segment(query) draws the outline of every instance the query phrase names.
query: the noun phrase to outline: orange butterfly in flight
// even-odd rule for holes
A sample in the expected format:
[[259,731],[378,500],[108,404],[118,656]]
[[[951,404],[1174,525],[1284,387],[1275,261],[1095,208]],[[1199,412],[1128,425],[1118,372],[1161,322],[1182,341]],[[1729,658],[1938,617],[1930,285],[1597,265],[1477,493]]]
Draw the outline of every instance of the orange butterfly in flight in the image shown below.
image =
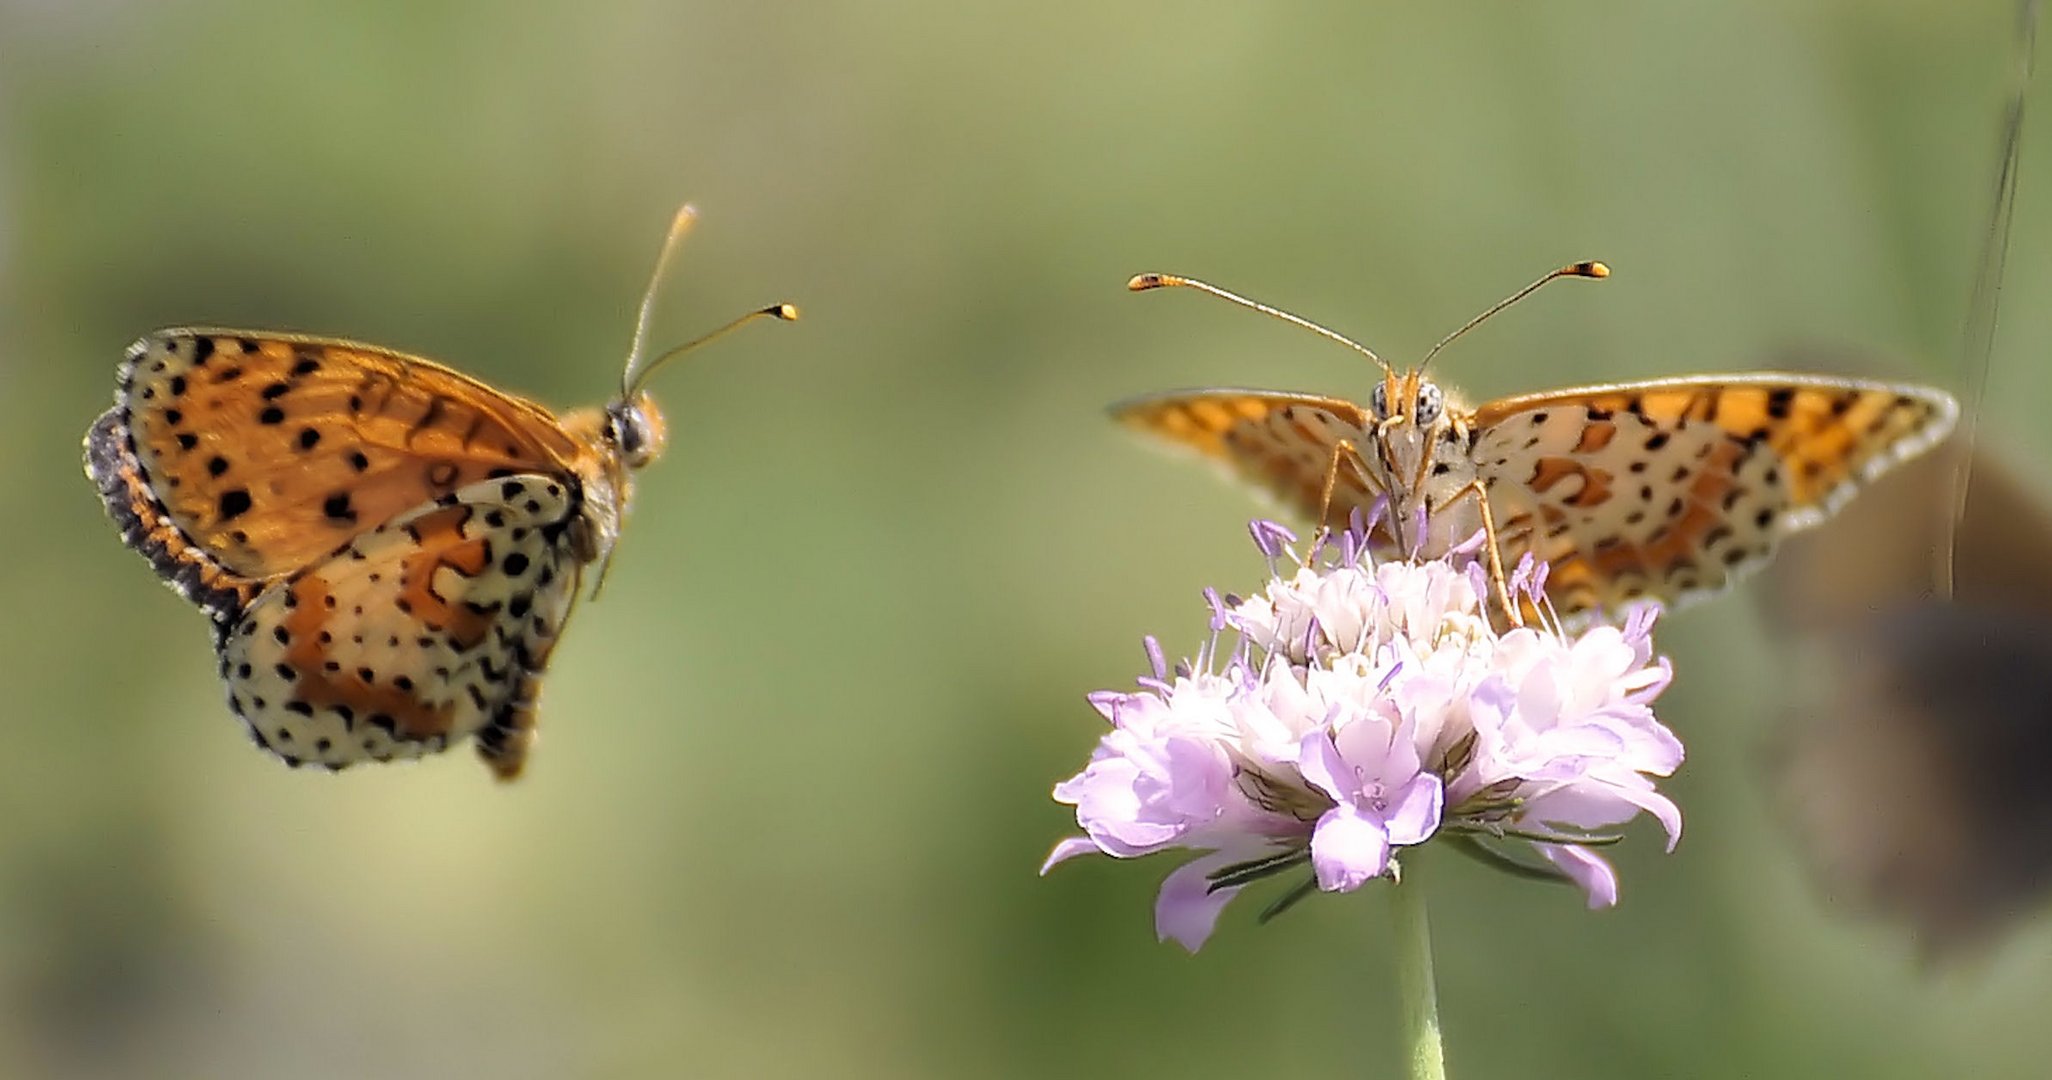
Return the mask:
[[1642,598],[1676,605],[1721,592],[1767,560],[1783,537],[1826,520],[1865,483],[1937,444],[1950,432],[1959,411],[1952,396],[1934,388],[1859,379],[1776,373],[1697,376],[1569,388],[1495,400],[1469,411],[1421,374],[1434,354],[1485,319],[1557,277],[1607,277],[1605,265],[1588,261],[1556,270],[1476,317],[1435,346],[1416,369],[1399,373],[1352,340],[1297,317],[1192,279],[1150,273],[1131,279],[1131,290],[1192,287],[1306,328],[1367,355],[1385,371],[1365,406],[1337,398],[1259,390],[1202,389],[1151,395],[1112,406],[1115,419],[1213,460],[1304,516],[1343,530],[1354,510],[1384,509],[1371,541],[1385,555],[1435,558],[1483,530],[1499,590],[1503,563],[1529,553],[1549,564],[1546,595],[1563,617],[1599,613]]
[[85,439],[85,467],[123,536],[171,586],[211,615],[228,702],[258,744],[294,767],[414,758],[475,736],[481,758],[501,780],[517,778],[536,739],[540,681],[588,566],[605,563],[618,538],[635,474],[664,450],[665,423],[642,383],[669,358],[757,317],[797,318],[790,304],[768,307],[642,363],[654,291],[696,213],[687,205],[674,220],[640,311],[632,351],[615,401],[561,415],[430,361],[371,345],[300,335],[220,329],[166,329],[132,344],[120,369],[115,404],[94,422]]

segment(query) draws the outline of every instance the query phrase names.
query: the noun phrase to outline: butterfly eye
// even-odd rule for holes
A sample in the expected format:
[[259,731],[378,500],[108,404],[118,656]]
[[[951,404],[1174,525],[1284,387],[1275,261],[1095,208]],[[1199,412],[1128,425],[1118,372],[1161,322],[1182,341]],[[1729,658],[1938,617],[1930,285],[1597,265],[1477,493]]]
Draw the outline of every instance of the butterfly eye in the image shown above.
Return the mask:
[[1378,420],[1386,419],[1390,416],[1385,385],[1378,383],[1373,386],[1370,396],[1369,402],[1371,410]]
[[609,434],[618,447],[623,461],[632,469],[643,469],[661,455],[666,443],[666,428],[662,417],[651,398],[645,394],[632,404],[619,403],[608,407]]
[[1442,393],[1436,385],[1428,382],[1420,383],[1415,412],[1415,420],[1420,425],[1428,425],[1436,421],[1443,413],[1444,402]]

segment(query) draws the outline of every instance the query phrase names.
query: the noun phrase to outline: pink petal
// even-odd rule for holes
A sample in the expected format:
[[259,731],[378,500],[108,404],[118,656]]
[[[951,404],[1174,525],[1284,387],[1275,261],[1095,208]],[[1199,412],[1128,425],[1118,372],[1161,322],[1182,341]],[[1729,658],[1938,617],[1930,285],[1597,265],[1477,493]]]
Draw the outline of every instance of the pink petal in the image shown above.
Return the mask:
[[1359,783],[1330,736],[1321,731],[1304,736],[1299,747],[1297,766],[1306,781],[1334,800],[1343,803],[1358,793]]
[[1320,888],[1326,891],[1350,891],[1387,871],[1390,850],[1389,837],[1380,816],[1364,812],[1351,804],[1343,803],[1323,814],[1315,826],[1310,847],[1313,865]]
[[1668,835],[1667,851],[1671,853],[1677,845],[1682,831],[1681,813],[1677,804],[1653,790],[1649,784],[1646,788],[1629,787],[1619,789],[1620,796],[1654,815]]
[[1421,774],[1397,792],[1395,800],[1387,811],[1386,831],[1390,842],[1396,845],[1420,844],[1432,835],[1440,822],[1443,810],[1444,789],[1440,777],[1430,774]]
[[1043,864],[1039,872],[1043,876],[1056,865],[1075,856],[1101,852],[1100,848],[1087,837],[1067,837],[1057,843]]
[[1158,941],[1174,940],[1193,954],[1208,940],[1225,905],[1240,891],[1239,887],[1210,889],[1209,874],[1250,857],[1248,852],[1229,853],[1221,851],[1202,856],[1176,869],[1163,882],[1156,902],[1156,925]]
[[1118,708],[1129,695],[1117,691],[1102,690],[1090,692],[1085,699],[1105,720],[1116,723]]
[[1588,898],[1588,908],[1596,909],[1614,906],[1618,898],[1618,881],[1614,870],[1607,861],[1586,847],[1574,845],[1534,844],[1537,850],[1583,889]]
[[1667,833],[1669,853],[1677,845],[1682,829],[1681,813],[1677,804],[1655,790],[1651,782],[1637,774],[1613,774],[1583,779],[1534,799],[1528,804],[1526,816],[1542,821],[1573,825],[1587,830],[1624,824],[1641,811],[1652,814]]

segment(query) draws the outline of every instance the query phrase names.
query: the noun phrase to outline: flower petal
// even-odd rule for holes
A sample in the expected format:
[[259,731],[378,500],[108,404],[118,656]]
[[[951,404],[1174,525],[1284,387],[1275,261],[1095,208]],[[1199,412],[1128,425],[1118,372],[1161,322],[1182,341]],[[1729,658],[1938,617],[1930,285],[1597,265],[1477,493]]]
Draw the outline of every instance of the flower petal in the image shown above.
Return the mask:
[[1436,774],[1420,774],[1397,792],[1387,812],[1386,830],[1391,844],[1402,846],[1422,843],[1436,831],[1443,813],[1444,784]]
[[1337,802],[1344,803],[1358,794],[1359,782],[1340,753],[1332,737],[1320,730],[1304,737],[1299,747],[1297,767],[1307,782]]
[[1085,854],[1098,853],[1102,850],[1088,837],[1075,836],[1065,838],[1058,842],[1052,850],[1040,869],[1039,873],[1044,876],[1055,866],[1071,858]]
[[1584,891],[1588,899],[1588,905],[1591,910],[1615,906],[1618,898],[1618,882],[1613,866],[1586,846],[1542,844],[1533,845],[1538,852],[1560,869]]
[[1390,852],[1389,837],[1380,815],[1345,803],[1323,814],[1314,829],[1311,842],[1312,863],[1320,888],[1326,891],[1350,891],[1387,871]]
[[1250,857],[1249,851],[1218,851],[1199,857],[1173,871],[1163,882],[1156,901],[1156,926],[1158,941],[1174,940],[1189,952],[1196,953],[1212,933],[1223,907],[1240,891],[1241,887],[1211,889],[1209,877],[1212,873]]
[[1634,773],[1614,769],[1602,774],[1594,775],[1534,797],[1526,805],[1520,816],[1533,820],[1585,829],[1597,829],[1624,824],[1641,811],[1649,812],[1659,821],[1669,838],[1667,848],[1671,852],[1678,842],[1682,827],[1681,815],[1677,805],[1654,789],[1650,781]]

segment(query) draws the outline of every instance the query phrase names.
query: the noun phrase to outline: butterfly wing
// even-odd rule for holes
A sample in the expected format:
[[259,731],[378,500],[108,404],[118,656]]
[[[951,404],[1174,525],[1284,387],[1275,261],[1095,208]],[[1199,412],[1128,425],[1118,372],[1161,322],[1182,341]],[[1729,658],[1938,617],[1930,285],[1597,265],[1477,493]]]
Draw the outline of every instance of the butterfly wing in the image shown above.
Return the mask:
[[467,485],[346,542],[326,557],[271,585],[236,618],[220,624],[217,648],[232,711],[243,719],[257,743],[294,766],[315,763],[335,770],[359,761],[418,757],[475,734],[480,753],[503,780],[517,775],[533,740],[540,678],[573,602],[580,573],[568,536],[582,498],[576,488],[549,476],[524,474]]
[[177,589],[218,614],[249,598],[252,582],[300,569],[382,522],[476,481],[521,473],[565,474],[579,447],[549,411],[422,359],[348,341],[224,330],[173,329],[156,332],[131,346],[121,367],[115,405],[98,420],[87,436],[87,469],[124,534]]
[[85,442],[86,468],[125,544],[140,552],[166,583],[216,619],[231,617],[257,593],[258,582],[223,565],[213,554],[200,546],[176,523],[139,462],[139,448],[119,407],[102,414],[89,430]]
[[1213,461],[1299,516],[1316,519],[1320,512],[1326,481],[1337,453],[1340,461],[1327,514],[1328,523],[1343,528],[1356,508],[1367,514],[1379,493],[1376,484],[1361,468],[1356,455],[1339,452],[1343,441],[1363,451],[1372,439],[1364,410],[1351,402],[1319,396],[1244,389],[1207,389],[1169,392],[1132,399],[1111,406],[1111,414],[1123,424]]
[[1551,565],[1547,592],[1561,612],[1571,614],[1646,597],[1676,603],[1715,593],[1766,561],[1782,537],[1817,524],[1838,510],[1861,486],[1943,440],[1958,416],[1955,400],[1936,389],[1864,380],[1766,373],[1664,380],[1579,388],[1492,401],[1475,412],[1473,458],[1486,486],[1506,557],[1530,551]]

